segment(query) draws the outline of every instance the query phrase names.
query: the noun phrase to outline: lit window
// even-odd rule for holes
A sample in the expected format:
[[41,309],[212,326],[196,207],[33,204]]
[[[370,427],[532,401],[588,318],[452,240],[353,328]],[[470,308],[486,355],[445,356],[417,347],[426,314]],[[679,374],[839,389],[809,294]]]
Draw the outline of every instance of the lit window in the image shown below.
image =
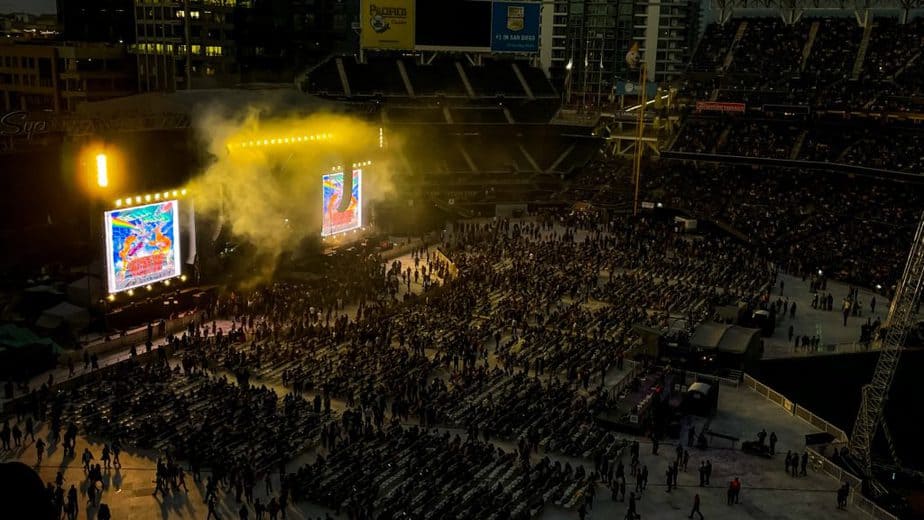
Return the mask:
[[199,11],[190,11],[190,18],[194,19],[198,19],[200,18],[200,14]]
[[177,10],[176,12],[176,16],[179,18],[184,18],[185,16],[185,11],[183,10]]

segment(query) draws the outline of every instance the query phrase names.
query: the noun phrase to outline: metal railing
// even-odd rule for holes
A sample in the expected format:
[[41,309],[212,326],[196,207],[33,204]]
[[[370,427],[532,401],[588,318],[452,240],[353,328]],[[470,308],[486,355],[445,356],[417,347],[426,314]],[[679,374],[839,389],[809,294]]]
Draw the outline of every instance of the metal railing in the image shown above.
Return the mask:
[[[853,490],[850,494],[849,501],[852,505],[872,518],[878,520],[898,520],[896,516],[885,510],[864,496],[860,491],[862,482],[860,478],[845,470],[814,447],[807,447],[810,456],[818,469],[841,482],[848,482]],[[844,431],[807,409],[794,402],[781,393],[758,381],[748,374],[744,374],[743,381],[744,386],[751,389],[771,402],[779,406],[791,414],[803,420],[819,430],[829,433],[835,438],[834,445],[846,445],[850,439]]]
[[731,377],[725,377],[692,371],[687,371],[686,376],[693,376],[697,380],[705,382],[716,381],[722,384],[735,387],[739,386],[740,382],[738,379]]
[[792,401],[781,393],[758,381],[748,374],[744,374],[743,379],[744,386],[748,387],[775,404],[792,414],[807,422],[816,428],[832,435],[836,441],[846,443],[848,439],[847,435],[844,431],[805,408]]
[[644,370],[643,364],[639,362],[627,360],[626,362],[631,364],[628,368],[628,373],[610,389],[610,395],[615,398],[619,396],[627,386],[629,386],[635,378],[639,376]]

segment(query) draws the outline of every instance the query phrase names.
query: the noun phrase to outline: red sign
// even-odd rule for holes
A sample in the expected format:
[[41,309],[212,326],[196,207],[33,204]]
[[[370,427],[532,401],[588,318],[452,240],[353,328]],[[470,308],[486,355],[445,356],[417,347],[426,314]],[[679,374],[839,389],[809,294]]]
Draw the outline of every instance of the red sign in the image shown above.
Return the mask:
[[154,254],[149,256],[133,259],[128,262],[127,268],[133,277],[141,277],[157,271],[161,269],[163,265],[165,255],[161,254]]
[[746,107],[745,103],[730,102],[696,101],[696,112],[709,111],[713,111],[735,113],[744,113]]
[[332,223],[333,226],[337,226],[350,225],[356,217],[355,216],[355,207],[352,206],[345,211],[341,212],[335,210],[330,214]]

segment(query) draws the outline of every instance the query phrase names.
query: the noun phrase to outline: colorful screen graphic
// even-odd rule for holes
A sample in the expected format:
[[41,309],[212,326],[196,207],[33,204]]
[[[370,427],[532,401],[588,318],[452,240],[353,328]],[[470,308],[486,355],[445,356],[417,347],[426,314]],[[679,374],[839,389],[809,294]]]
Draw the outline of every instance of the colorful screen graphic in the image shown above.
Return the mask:
[[145,285],[180,275],[180,259],[178,222],[178,202],[174,200],[105,212],[105,225],[109,292],[114,293]]
[[323,205],[322,236],[329,236],[359,228],[362,224],[361,187],[361,169],[355,169],[353,173],[352,193],[350,203],[344,211],[340,211],[342,198],[344,194],[344,174],[339,172],[323,176]]

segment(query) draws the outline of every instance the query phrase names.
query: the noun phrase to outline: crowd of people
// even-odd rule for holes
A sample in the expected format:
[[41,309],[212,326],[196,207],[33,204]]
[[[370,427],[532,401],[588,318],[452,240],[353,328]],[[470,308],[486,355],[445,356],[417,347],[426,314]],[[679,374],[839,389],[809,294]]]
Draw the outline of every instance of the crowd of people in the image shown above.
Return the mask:
[[[915,183],[797,169],[710,164],[663,160],[646,163],[643,167],[641,198],[666,208],[680,210],[695,218],[714,223],[744,243],[749,244],[787,271],[795,274],[810,276],[820,271],[828,277],[888,292],[900,275],[920,213],[923,189]],[[621,203],[621,207],[631,207],[631,179],[624,169],[614,168],[605,182],[626,187]],[[579,197],[581,193],[570,191],[563,196]],[[584,210],[603,220],[594,210]]]
[[[867,22],[872,25],[858,73],[854,74],[865,31],[852,16],[822,18],[802,17],[790,25],[778,18],[732,18],[723,24],[713,23],[708,26],[692,57],[689,69],[699,80],[683,84],[683,92],[696,98],[743,102],[758,107],[765,104],[804,105],[826,109],[876,112],[885,109],[897,112],[909,112],[921,90],[919,79],[923,65],[918,57],[920,44],[924,38],[924,18],[913,18],[904,23],[893,17],[873,17]],[[706,80],[704,73],[715,75]]]
[[[281,489],[268,498],[280,513],[294,500],[305,499],[358,518],[372,518],[384,511],[415,511],[432,518],[448,515],[527,518],[549,503],[585,510],[600,471],[565,463],[559,457],[615,461],[630,444],[594,419],[599,412],[616,408],[620,397],[609,388],[625,369],[622,360],[640,341],[632,326],[667,327],[671,317],[686,319],[689,327],[730,298],[763,302],[776,271],[749,248],[717,235],[697,244],[683,237],[671,222],[613,217],[605,221],[565,211],[519,222],[502,219],[460,222],[434,247],[415,249],[410,260],[385,262],[377,256],[341,258],[348,266],[336,275],[300,282],[275,282],[252,289],[226,292],[206,313],[206,319],[171,337],[158,353],[133,354],[129,362],[107,368],[100,377],[86,378],[66,390],[45,389],[32,411],[46,415],[54,440],[65,430],[64,443],[70,446],[78,431],[107,439],[103,452],[80,454],[92,477],[95,460],[107,466],[123,447],[158,455],[155,495],[185,493],[187,470],[194,482],[203,482],[210,513],[223,495],[235,498],[243,510],[270,510],[270,503],[254,500],[254,488],[278,470]],[[301,453],[314,454],[310,463],[291,469],[285,465]],[[213,319],[220,316],[234,317],[226,331]],[[703,248],[729,263],[707,261]],[[78,455],[65,449],[66,460]]]
[[847,178],[841,175],[792,170],[712,165],[698,167],[689,163],[667,162],[649,169],[644,179],[647,196],[669,207],[686,210],[698,217],[728,226],[756,247],[764,249],[769,256],[790,272],[809,275],[820,270],[827,276],[872,288],[879,286],[887,290],[898,280],[918,218],[922,192],[917,185],[863,178]]
[[[205,371],[158,363],[150,365],[121,364],[103,380],[82,386],[74,393],[58,393],[50,404],[50,419],[53,431],[61,425],[73,425],[117,442],[130,439],[132,447],[166,453],[189,462],[194,471],[204,466],[213,468],[246,459],[251,471],[261,471],[298,452],[320,435],[320,428],[326,416],[305,399],[294,394],[281,398],[272,390],[265,387],[239,385],[226,377],[212,377]],[[180,348],[197,349],[198,340],[192,339]],[[212,341],[227,343],[228,337],[211,336]]]
[[788,120],[691,116],[683,125],[672,146],[671,151],[690,153],[741,157],[809,161],[817,164],[805,164],[807,168],[826,168],[828,163],[862,167],[887,172],[919,174],[924,166],[924,158],[920,151],[924,141],[924,134],[915,126],[838,120],[829,118],[814,120]]
[[[233,502],[241,518],[285,515],[295,501],[307,501],[352,518],[531,518],[550,503],[587,515],[599,480],[611,487],[613,500],[625,501],[627,476],[636,478],[626,517],[637,518],[636,501],[648,484],[648,467],[639,462],[639,447],[597,420],[604,412],[639,417],[615,383],[627,375],[624,360],[640,347],[639,326],[681,338],[720,307],[739,302],[793,318],[796,306],[772,297],[779,268],[808,277],[837,278],[888,292],[899,276],[922,202],[916,185],[768,167],[709,165],[667,160],[644,164],[642,199],[717,224],[690,237],[675,222],[655,216],[629,217],[614,211],[630,201],[627,165],[601,157],[573,179],[558,202],[588,201],[521,220],[497,218],[460,221],[404,259],[386,261],[378,254],[343,254],[329,259],[324,273],[299,281],[274,280],[226,290],[204,316],[155,353],[131,350],[129,361],[102,369],[87,355],[83,372],[64,389],[50,381],[15,404],[20,419],[0,426],[0,449],[9,453],[31,441],[40,464],[47,448],[61,445],[62,466],[80,461],[86,480],[67,486],[62,478],[48,484],[48,496],[62,517],[75,518],[84,499],[99,520],[108,520],[107,492],[122,449],[131,449],[155,459],[154,496],[188,493],[188,485],[201,484],[211,520],[221,501]],[[852,73],[864,31],[850,18],[803,19],[789,26],[778,19],[756,18],[709,25],[689,67],[708,76],[687,79],[684,90],[698,99],[801,105],[827,109],[907,111],[920,91],[924,69],[919,50],[888,42],[924,41],[924,22],[877,21],[857,79]],[[846,164],[916,174],[924,167],[924,134],[904,125],[856,126],[830,120],[695,116],[688,118],[671,146],[675,152]],[[854,290],[839,304],[823,286],[815,287],[817,308],[858,315],[865,305]],[[454,193],[452,202],[491,201],[518,191],[443,187],[433,193]],[[665,379],[638,360],[631,387],[644,395]],[[669,493],[689,461],[689,452],[678,445],[676,458],[664,476]],[[787,454],[785,468],[794,476],[806,473],[807,455]],[[805,349],[818,348],[818,339],[789,330],[789,340]],[[102,450],[75,449],[79,434],[103,440]],[[741,484],[737,477],[728,484],[728,505],[739,503]],[[655,456],[661,427],[652,421],[641,426],[651,436]],[[700,486],[709,485],[712,462],[700,462]],[[864,328],[865,340],[879,328],[878,320]],[[690,517],[700,512],[700,496],[696,495]],[[627,451],[632,461],[628,472],[621,461]],[[39,422],[49,434],[35,439]]]
[[[872,18],[867,33],[852,17],[802,18],[789,25],[777,18],[734,18],[725,23],[709,25],[692,58],[689,75],[680,82],[682,94],[696,100],[745,103],[747,114],[720,116],[694,112],[686,120],[669,149],[676,152],[767,159],[811,161],[806,168],[828,168],[826,163],[918,175],[924,168],[924,136],[917,124],[879,117],[885,112],[904,113],[924,111],[920,101],[924,64],[917,43],[924,42],[924,18],[914,18],[902,23],[891,17]],[[866,45],[860,45],[866,33],[869,39]]]
[[374,511],[381,518],[395,518],[402,514],[415,518],[527,518],[535,516],[547,502],[575,508],[594,484],[596,478],[581,465],[575,467],[545,457],[535,463],[529,461],[529,451],[506,451],[471,437],[396,424],[382,431],[365,430],[352,434],[350,444],[300,468],[294,476],[294,483],[300,491],[299,497],[340,511],[345,509],[351,518],[373,518]]

